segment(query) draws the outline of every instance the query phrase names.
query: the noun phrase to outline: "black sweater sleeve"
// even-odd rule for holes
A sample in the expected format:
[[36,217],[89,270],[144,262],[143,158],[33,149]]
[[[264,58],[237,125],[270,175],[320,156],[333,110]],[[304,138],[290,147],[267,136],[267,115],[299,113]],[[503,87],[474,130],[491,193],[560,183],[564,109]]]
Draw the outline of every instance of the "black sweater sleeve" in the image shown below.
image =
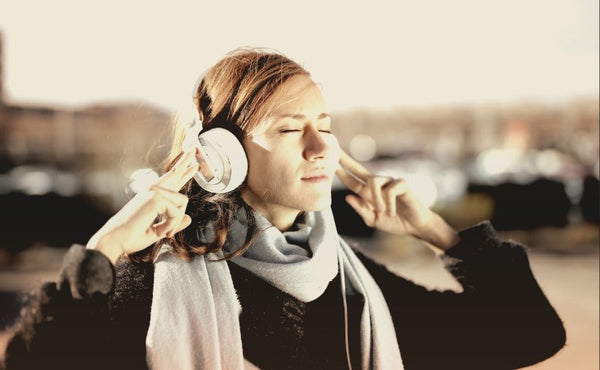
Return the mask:
[[145,368],[145,341],[137,337],[145,335],[149,318],[151,294],[144,294],[148,289],[134,290],[153,277],[146,266],[136,266],[122,259],[118,261],[116,267],[102,254],[79,245],[73,245],[66,253],[58,282],[46,282],[36,294],[31,294],[7,347],[5,359],[7,369],[58,368],[62,369]]
[[6,354],[6,369],[57,368],[87,368],[101,362],[100,348],[110,351],[107,347],[107,336],[111,329],[109,317],[109,295],[114,290],[115,271],[110,261],[99,252],[86,249],[78,244],[69,249],[64,258],[59,281],[45,283],[37,294],[30,294],[30,301],[23,309],[16,334],[8,344]]
[[463,287],[463,292],[429,290],[391,273],[386,268],[360,256],[362,260],[382,289],[391,311],[405,367],[411,369],[514,369],[530,365],[550,357],[563,347],[566,337],[562,322],[538,285],[531,271],[525,249],[512,242],[501,241],[488,221],[460,233],[461,241],[442,256],[446,267]]

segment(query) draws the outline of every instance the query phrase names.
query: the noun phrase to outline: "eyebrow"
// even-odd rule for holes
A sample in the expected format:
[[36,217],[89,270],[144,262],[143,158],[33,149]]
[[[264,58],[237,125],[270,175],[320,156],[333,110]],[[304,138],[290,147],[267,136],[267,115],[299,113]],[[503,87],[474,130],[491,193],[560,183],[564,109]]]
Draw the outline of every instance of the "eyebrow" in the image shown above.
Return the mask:
[[[291,118],[295,120],[301,120],[306,119],[306,115],[302,114],[283,114],[275,117],[277,121],[278,120],[284,118]],[[317,116],[317,119],[322,120],[320,119],[330,118],[330,115],[327,113],[322,113]]]

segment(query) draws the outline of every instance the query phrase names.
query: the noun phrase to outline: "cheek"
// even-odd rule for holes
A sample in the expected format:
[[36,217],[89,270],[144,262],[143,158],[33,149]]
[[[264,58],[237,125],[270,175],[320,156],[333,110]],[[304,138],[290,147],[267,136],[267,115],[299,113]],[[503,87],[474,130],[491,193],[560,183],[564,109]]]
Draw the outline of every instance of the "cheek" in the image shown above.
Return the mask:
[[291,163],[285,155],[285,151],[280,152],[274,151],[269,152],[263,151],[249,151],[247,154],[249,163],[248,184],[256,191],[263,189],[275,189],[289,182],[289,173],[292,167]]
[[340,156],[340,148],[339,143],[337,139],[334,135],[328,135],[325,139],[325,140],[329,147],[329,151],[327,160],[333,168],[337,168]]

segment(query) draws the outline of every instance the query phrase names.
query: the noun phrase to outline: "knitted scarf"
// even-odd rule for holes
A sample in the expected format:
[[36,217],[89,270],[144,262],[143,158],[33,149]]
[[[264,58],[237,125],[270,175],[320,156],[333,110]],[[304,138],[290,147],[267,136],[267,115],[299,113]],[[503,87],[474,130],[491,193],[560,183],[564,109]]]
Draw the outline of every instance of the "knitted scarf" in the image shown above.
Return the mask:
[[[254,368],[252,364],[244,360],[239,323],[239,315],[242,309],[237,298],[227,263],[210,261],[222,257],[222,252],[209,256],[197,256],[188,262],[177,258],[170,253],[168,245],[162,249],[155,264],[154,284],[150,323],[146,339],[148,365],[154,369],[233,369]],[[343,271],[344,292],[356,292],[364,296],[364,305],[361,320],[361,356],[363,369],[402,369],[401,357],[390,313],[379,287],[345,241],[338,236],[334,221],[330,210],[307,213],[304,222],[300,223],[295,231],[281,232],[255,211],[259,233],[251,247],[243,255],[230,260],[281,290],[304,302],[315,300],[322,294],[339,270]],[[240,212],[237,218],[230,226],[225,251],[229,253],[236,250],[244,243],[246,232],[246,223]]]

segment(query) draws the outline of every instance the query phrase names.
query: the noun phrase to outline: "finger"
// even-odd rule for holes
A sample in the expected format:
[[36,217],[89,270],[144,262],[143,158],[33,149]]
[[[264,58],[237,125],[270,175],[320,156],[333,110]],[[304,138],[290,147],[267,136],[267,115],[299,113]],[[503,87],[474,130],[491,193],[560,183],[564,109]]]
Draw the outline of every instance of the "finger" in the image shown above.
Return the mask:
[[187,168],[175,186],[173,190],[175,190],[179,191],[200,169],[200,165],[197,163],[195,163],[191,165],[191,166]]
[[164,214],[164,219],[160,222],[156,224],[152,225],[157,235],[161,237],[170,237],[173,235],[173,231],[179,224],[183,218],[184,214],[184,209],[179,208],[169,201],[166,200],[161,204],[163,208],[161,213]]
[[402,179],[394,179],[388,183],[383,187],[383,191],[384,197],[386,204],[387,210],[389,215],[392,216],[396,215],[397,211],[397,198],[402,195],[408,190],[406,182]]
[[181,173],[185,171],[185,170],[196,162],[195,154],[194,150],[189,152],[185,152],[178,160],[173,166],[170,171],[171,171],[175,174],[181,175]]
[[186,228],[191,224],[192,220],[190,216],[186,214],[184,214],[180,222],[177,226],[174,231],[174,234],[179,232]]
[[173,237],[177,233],[185,229],[191,224],[192,220],[190,216],[186,214],[183,214],[179,221],[174,221],[169,225],[174,225],[169,230],[169,226],[163,222],[153,225],[153,228],[156,234],[160,237]]
[[166,199],[177,207],[185,207],[189,201],[189,198],[185,195],[175,191],[156,185],[155,185],[150,188],[162,197]]
[[196,173],[199,169],[199,163],[193,163],[181,172],[167,172],[156,184],[164,188],[174,191],[179,191]]
[[[163,174],[156,183],[159,186],[173,190],[179,190],[197,170],[198,165],[193,151],[191,151],[183,154],[170,170]],[[187,180],[182,180],[187,177]]]
[[195,150],[196,152],[196,157],[197,161],[199,164],[199,169],[202,173],[202,174],[208,182],[209,181],[213,179],[215,175],[213,173],[211,167],[206,158],[202,150],[198,147],[197,146]]
[[349,189],[356,193],[360,193],[366,184],[361,180],[350,173],[344,167],[340,167],[336,170],[336,174],[342,183]]
[[165,235],[169,237],[173,235],[174,231],[181,221],[185,214],[186,207],[189,199],[185,195],[166,189],[154,186],[153,190],[157,193],[153,199],[156,203],[156,213],[163,215],[164,219],[160,222],[154,225],[156,232],[161,236]]
[[369,203],[357,196],[353,195],[348,195],[345,199],[348,204],[359,214],[367,226],[373,227],[375,218],[374,210],[372,206],[369,205]]
[[190,166],[189,165],[196,161],[196,153],[195,151],[191,151],[189,152],[185,152],[176,163],[174,167],[178,168]]
[[[382,212],[386,210],[386,205],[383,199],[382,188],[386,183],[390,181],[390,179],[385,177],[372,177],[368,180],[367,184],[370,191],[370,200],[373,204],[377,212]],[[364,198],[369,198],[368,196]]]
[[364,182],[371,176],[371,173],[363,166],[351,157],[344,151],[340,149],[340,165],[344,167],[353,174]]

